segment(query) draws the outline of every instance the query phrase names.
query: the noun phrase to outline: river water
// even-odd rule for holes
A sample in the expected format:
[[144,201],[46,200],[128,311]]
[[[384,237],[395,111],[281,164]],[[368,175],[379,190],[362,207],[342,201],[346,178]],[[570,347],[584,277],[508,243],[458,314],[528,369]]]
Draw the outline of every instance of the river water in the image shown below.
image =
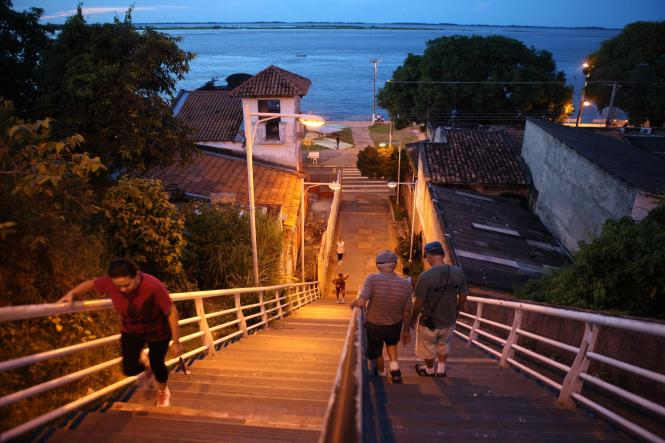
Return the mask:
[[558,68],[564,71],[568,80],[578,91],[584,81],[580,67],[587,54],[597,50],[602,42],[618,34],[619,30],[601,29],[506,27],[439,25],[380,25],[375,27],[363,25],[353,29],[333,28],[316,25],[305,28],[282,24],[243,25],[230,29],[163,29],[162,31],[182,38],[181,47],[197,55],[186,78],[178,84],[178,88],[189,89],[197,88],[213,77],[219,78],[218,84],[224,84],[225,77],[233,73],[242,72],[253,74],[272,64],[297,73],[312,80],[312,87],[303,101],[302,109],[323,115],[329,119],[369,119],[372,111],[373,70],[369,58],[381,59],[377,76],[377,89],[388,79],[409,53],[421,54],[428,40],[442,36],[459,35],[500,35],[517,39],[530,46],[552,52]]

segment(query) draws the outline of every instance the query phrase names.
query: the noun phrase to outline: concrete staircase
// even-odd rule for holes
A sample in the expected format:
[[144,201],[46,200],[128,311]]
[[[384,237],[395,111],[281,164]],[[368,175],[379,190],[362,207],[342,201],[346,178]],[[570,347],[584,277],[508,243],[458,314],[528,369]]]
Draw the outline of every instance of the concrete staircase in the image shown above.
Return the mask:
[[386,181],[374,180],[364,177],[358,169],[354,167],[345,167],[342,171],[342,178],[343,192],[347,194],[351,193],[356,194],[364,194],[382,196],[386,196],[393,195],[395,191],[389,188]]
[[218,351],[215,356],[196,361],[189,369],[190,375],[179,372],[170,374],[171,408],[153,406],[157,393],[152,389],[137,389],[126,402],[116,402],[102,412],[86,412],[68,428],[55,431],[49,441],[66,443],[89,442],[129,443],[166,442],[232,442],[245,443],[261,441],[280,442],[316,442],[319,437],[336,373],[350,314],[349,305],[338,305],[328,300],[320,300],[297,311],[284,320],[274,322],[270,327]]

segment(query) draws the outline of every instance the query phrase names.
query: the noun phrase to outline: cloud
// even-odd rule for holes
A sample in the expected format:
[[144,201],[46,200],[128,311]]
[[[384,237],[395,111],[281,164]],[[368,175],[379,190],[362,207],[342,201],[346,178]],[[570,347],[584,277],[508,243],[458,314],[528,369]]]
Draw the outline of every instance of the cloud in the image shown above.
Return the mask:
[[477,12],[485,12],[497,2],[493,1],[482,1],[484,2],[477,3],[473,9]]
[[[128,10],[129,6],[109,6],[105,7],[83,7],[82,10],[84,16],[112,13],[124,13]],[[151,11],[159,9],[188,9],[188,6],[168,6],[141,7],[134,7],[133,12],[144,11]],[[76,14],[76,9],[71,9],[73,10],[60,11],[51,15],[42,16],[42,19],[50,19],[66,17]]]

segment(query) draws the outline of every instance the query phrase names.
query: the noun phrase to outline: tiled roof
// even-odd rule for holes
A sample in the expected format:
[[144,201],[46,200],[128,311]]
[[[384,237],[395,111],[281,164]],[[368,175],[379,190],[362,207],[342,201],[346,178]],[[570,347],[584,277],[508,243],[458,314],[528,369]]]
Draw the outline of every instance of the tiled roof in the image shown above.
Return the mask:
[[[243,205],[248,205],[247,173],[246,162],[244,159],[201,151],[187,164],[183,165],[175,164],[165,168],[156,168],[151,170],[146,174],[147,178],[160,179],[165,188],[176,188],[185,192],[210,198],[211,194],[219,194],[230,197],[237,203]],[[277,206],[281,207],[284,225],[292,227],[297,224],[300,202],[301,178],[298,174],[263,165],[255,161],[254,166],[255,201],[257,206],[263,206],[268,207]]]
[[432,185],[432,194],[437,200],[438,211],[443,220],[446,232],[452,237],[454,247],[460,263],[469,282],[478,286],[509,291],[531,279],[539,277],[550,267],[560,267],[570,262],[554,238],[536,216],[523,208],[518,201],[512,199],[488,196],[468,190],[457,190],[444,186]]
[[422,143],[426,173],[431,183],[454,185],[527,185],[529,181],[524,165],[517,150],[519,136],[514,133],[508,135],[506,131],[462,129],[445,129],[445,143]]
[[242,103],[239,97],[232,95],[227,91],[196,91],[184,91],[181,99],[185,101],[175,117],[194,131],[191,137],[192,141],[234,141],[239,130],[243,119]]
[[610,174],[631,186],[644,191],[656,194],[665,193],[665,159],[640,148],[634,146],[630,143],[620,141],[614,138],[581,128],[575,128],[549,122],[544,120],[527,118],[528,122],[539,127],[585,158]]
[[296,74],[271,65],[234,89],[231,94],[242,97],[283,97],[302,96],[306,95],[311,84],[310,80]]

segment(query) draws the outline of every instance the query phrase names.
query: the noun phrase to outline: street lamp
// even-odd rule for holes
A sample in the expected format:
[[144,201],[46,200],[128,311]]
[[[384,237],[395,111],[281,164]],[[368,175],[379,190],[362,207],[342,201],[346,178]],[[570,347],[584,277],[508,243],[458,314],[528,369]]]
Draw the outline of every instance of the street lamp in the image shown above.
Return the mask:
[[582,92],[580,99],[580,104],[578,110],[575,127],[579,127],[581,116],[583,106],[585,106],[585,95],[588,82],[593,66],[586,62],[582,66],[585,76],[585,80]]
[[398,185],[406,185],[413,186],[413,192],[412,197],[413,201],[412,208],[412,217],[410,243],[409,262],[412,262],[413,254],[414,231],[415,217],[415,213],[416,205],[415,207],[416,198],[415,191],[417,182],[388,182],[387,186],[392,189],[396,189]]
[[[273,119],[282,117],[298,119],[304,125],[310,127],[319,127],[325,124],[325,120],[320,116],[309,114],[287,114],[277,113],[251,112],[250,103],[245,103],[243,107],[245,137],[248,181],[248,192],[250,219],[250,232],[252,247],[253,275],[256,287],[260,286],[256,232],[255,205],[254,188],[253,165],[252,151],[257,128],[259,124]],[[258,120],[253,125],[251,117],[258,117]]]
[[337,182],[332,182],[328,183],[324,182],[305,182],[303,178],[302,184],[301,201],[300,233],[301,243],[300,247],[301,269],[301,279],[304,284],[305,280],[305,237],[304,233],[305,219],[305,196],[308,190],[315,187],[327,185],[331,190],[335,191],[341,189],[341,184]]
[[377,59],[370,59],[370,62],[373,63],[373,106],[372,123],[373,125],[376,119],[376,83],[377,69],[377,65],[383,60]]

